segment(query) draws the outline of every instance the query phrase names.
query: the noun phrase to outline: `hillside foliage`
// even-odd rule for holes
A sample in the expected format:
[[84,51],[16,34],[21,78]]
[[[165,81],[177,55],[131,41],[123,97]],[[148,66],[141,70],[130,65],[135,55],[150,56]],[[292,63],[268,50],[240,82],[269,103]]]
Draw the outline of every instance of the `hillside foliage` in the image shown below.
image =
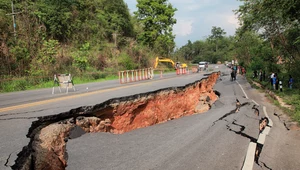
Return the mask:
[[[243,4],[235,11],[241,24],[234,36],[228,36],[225,30],[218,26],[212,26],[210,35],[205,39],[200,39],[194,42],[189,41],[183,46],[175,49],[173,27],[176,23],[175,14],[177,10],[168,0],[137,0],[137,9],[134,13],[130,13],[127,4],[122,0],[92,0],[88,1],[78,0],[20,0],[16,1],[6,0],[0,0],[0,80],[1,78],[0,88],[2,92],[3,83],[19,78],[27,78],[22,82],[31,82],[50,81],[55,73],[71,73],[77,77],[89,75],[96,78],[111,75],[116,75],[119,70],[143,68],[153,66],[155,56],[168,57],[175,61],[185,62],[190,65],[203,61],[214,63],[234,60],[238,60],[240,65],[245,66],[248,72],[263,70],[268,74],[272,72],[278,73],[282,80],[287,81],[288,75],[292,74],[295,79],[296,87],[300,78],[299,67],[300,52],[299,1],[279,1],[275,0],[263,1],[252,1],[240,0]],[[14,5],[15,19],[15,33],[12,19],[12,1]],[[28,78],[32,76],[39,80],[29,81]],[[23,85],[21,89],[27,89]]]
[[[159,33],[156,38],[152,39],[150,43],[144,43],[146,38],[144,36],[148,28],[140,15],[130,14],[127,4],[122,0],[92,0],[88,1],[80,0],[22,0],[18,1],[4,0],[0,0],[0,45],[1,49],[0,54],[1,64],[0,62],[1,80],[6,79],[20,77],[36,76],[43,77],[52,77],[56,73],[72,73],[77,75],[95,72],[105,72],[108,74],[116,74],[119,70],[143,68],[152,66],[154,57],[166,53],[163,48],[159,49],[155,48],[159,45],[168,48],[171,52],[174,47],[174,38],[171,27],[176,21],[173,17],[175,11],[170,3],[166,1],[156,4],[156,8],[165,9],[159,11],[163,13],[144,14],[145,17],[154,16],[161,18],[159,22],[161,23],[170,19],[172,21],[168,27],[167,24],[161,24],[162,27],[150,31]],[[145,6],[139,4],[138,8],[141,12]],[[13,1],[15,15],[11,15],[12,11],[12,3]],[[11,20],[14,16],[15,23]]]

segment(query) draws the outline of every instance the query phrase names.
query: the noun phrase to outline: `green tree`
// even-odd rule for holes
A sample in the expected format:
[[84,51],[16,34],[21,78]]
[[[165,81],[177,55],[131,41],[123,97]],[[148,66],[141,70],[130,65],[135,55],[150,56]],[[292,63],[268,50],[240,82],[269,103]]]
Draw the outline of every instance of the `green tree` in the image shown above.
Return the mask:
[[123,35],[127,37],[134,37],[133,26],[131,19],[131,18],[127,4],[122,0],[104,0],[102,6],[103,4],[103,9],[106,15],[106,20],[108,21],[108,25],[107,36],[108,36],[112,37],[112,33],[116,33],[115,32]]
[[[300,13],[298,9],[300,4],[299,1],[279,1],[275,0],[261,1],[252,1],[240,0],[245,3],[236,11],[239,16],[240,20],[242,24],[242,28],[241,33],[248,31],[255,31],[263,36],[269,42],[272,47],[273,51],[280,52],[275,55],[280,55],[287,60],[294,61],[300,57],[300,46],[299,38],[300,34],[299,19]],[[279,51],[275,51],[279,49]]]
[[39,52],[38,56],[32,60],[31,65],[30,74],[36,76],[51,76],[57,71],[55,67],[56,61],[56,57],[58,52],[59,46],[59,44],[57,40],[51,40],[51,39],[47,41],[44,41],[41,49]]
[[74,54],[73,56],[74,60],[74,64],[81,72],[86,70],[88,66],[88,59],[90,54],[89,52],[90,48],[90,44],[88,43],[84,43],[86,44],[83,44],[79,51],[75,53]]
[[137,7],[138,9],[135,14],[137,18],[142,24],[144,31],[138,36],[138,40],[143,44],[148,46],[151,48],[158,48],[158,52],[164,55],[168,55],[173,50],[175,46],[174,39],[175,37],[172,32],[173,31],[172,26],[176,23],[176,19],[174,18],[175,12],[177,9],[172,6],[167,0],[137,0]]
[[209,36],[208,40],[215,44],[215,52],[219,51],[218,50],[218,45],[221,39],[222,40],[226,34],[226,32],[220,27],[213,26],[211,31],[211,35]]
[[9,56],[9,50],[8,46],[9,36],[10,32],[12,32],[12,28],[10,24],[11,20],[10,16],[5,15],[10,12],[7,10],[9,6],[9,1],[4,0],[1,0],[0,3],[0,45],[1,43],[0,52],[0,61],[1,59],[0,66],[0,71],[2,75],[1,76],[7,75],[11,74],[12,70],[10,63],[11,63],[11,59]]

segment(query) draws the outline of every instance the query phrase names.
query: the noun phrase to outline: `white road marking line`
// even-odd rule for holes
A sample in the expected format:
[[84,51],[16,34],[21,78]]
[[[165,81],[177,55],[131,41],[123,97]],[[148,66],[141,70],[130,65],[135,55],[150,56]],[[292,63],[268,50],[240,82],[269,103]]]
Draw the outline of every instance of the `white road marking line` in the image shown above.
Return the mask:
[[265,141],[266,137],[266,134],[262,133],[259,135],[258,141],[257,139],[257,143],[262,144],[263,145]]
[[258,106],[260,105],[255,101],[253,99],[252,102],[256,104]]
[[253,168],[254,161],[256,148],[256,143],[252,142],[250,142],[248,148],[247,153],[244,164],[242,168],[242,170],[252,170]]
[[237,80],[236,82],[240,87],[244,94],[247,100],[248,99],[249,99],[247,95],[242,87]]
[[267,107],[263,106],[263,109],[265,116],[269,118],[268,114],[267,113],[266,108]]
[[[266,108],[267,107],[263,106],[263,110],[265,115],[269,120],[269,127],[266,127],[263,132],[259,135],[259,137],[257,141],[257,143],[251,142],[250,141],[249,146],[247,152],[247,153],[244,164],[243,165],[242,170],[252,170],[253,168],[254,161],[255,157],[255,153],[257,144],[258,143],[263,145],[265,141],[266,137],[266,135],[268,135],[270,131],[270,129],[273,125],[273,123],[271,119],[270,118],[267,113]],[[236,82],[240,87],[244,94],[247,99],[249,99],[246,93],[242,87],[237,80]],[[259,105],[256,101],[252,100],[255,104],[259,106]]]
[[265,115],[269,120],[269,126],[273,127],[273,121],[272,121],[267,113],[266,108],[267,107],[263,106],[263,110]]
[[268,135],[271,129],[270,127],[266,127],[263,132],[263,134]]
[[266,135],[268,135],[271,129],[270,126],[271,128],[273,126],[273,122],[272,121],[268,115],[266,111],[266,107],[264,106],[263,105],[263,110],[265,115],[269,120],[269,125],[270,127],[266,127],[265,128],[262,133],[260,133],[257,143],[259,143],[263,145],[265,141]]

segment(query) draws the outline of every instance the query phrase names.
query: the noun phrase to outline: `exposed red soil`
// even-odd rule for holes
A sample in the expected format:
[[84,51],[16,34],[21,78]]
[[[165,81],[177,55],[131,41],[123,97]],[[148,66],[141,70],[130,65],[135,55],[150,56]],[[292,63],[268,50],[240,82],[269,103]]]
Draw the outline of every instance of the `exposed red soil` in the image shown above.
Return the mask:
[[104,106],[91,111],[76,113],[71,112],[78,115],[72,118],[64,119],[54,122],[48,116],[47,120],[51,123],[45,127],[45,121],[40,121],[41,127],[35,127],[33,131],[34,135],[30,134],[29,136],[32,136],[31,141],[28,146],[20,154],[22,158],[16,161],[16,165],[13,166],[13,169],[32,169],[30,168],[47,170],[58,169],[65,169],[67,162],[66,145],[72,129],[79,126],[84,131],[88,133],[99,132],[108,132],[118,134],[124,133],[135,129],[149,126],[185,116],[208,111],[213,103],[219,98],[213,91],[213,87],[219,77],[219,73],[213,73],[207,78],[184,87],[174,88],[170,88],[154,92],[139,96],[129,96],[127,100],[121,100],[119,103],[117,99],[113,102],[109,103]]

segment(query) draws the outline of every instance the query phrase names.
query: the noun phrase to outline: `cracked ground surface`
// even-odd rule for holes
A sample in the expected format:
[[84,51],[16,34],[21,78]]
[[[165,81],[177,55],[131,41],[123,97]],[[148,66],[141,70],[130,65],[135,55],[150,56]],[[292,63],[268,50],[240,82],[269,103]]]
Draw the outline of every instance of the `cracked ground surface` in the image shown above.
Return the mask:
[[[233,82],[226,81],[226,77],[224,77],[216,84],[215,89],[221,93],[219,100],[214,103],[211,110],[205,113],[189,116],[159,124],[150,127],[139,129],[120,135],[113,135],[105,133],[99,134],[86,134],[78,138],[69,141],[67,147],[69,159],[67,169],[73,169],[77,168],[82,169],[104,169],[108,167],[112,169],[151,169],[241,169],[247,150],[248,145],[251,140],[257,140],[259,131],[258,128],[259,117],[255,115],[249,100],[245,99],[242,92],[237,84]],[[238,112],[236,101],[237,97],[242,104]]]
[[300,158],[300,131],[299,127],[292,122],[290,120],[285,113],[282,112],[277,106],[273,105],[265,95],[265,93],[261,93],[255,89],[252,89],[248,91],[249,96],[257,102],[262,103],[266,106],[267,111],[274,124],[270,132],[267,136],[260,155],[258,162],[254,164],[253,170],[271,170],[284,169],[295,170],[299,169],[300,165],[299,156]]
[[[211,110],[203,114],[189,116],[148,127],[139,129],[125,133],[121,135],[116,135],[108,133],[95,133],[85,134],[77,138],[68,140],[67,151],[69,157],[67,169],[241,169],[249,142],[257,140],[258,134],[258,123],[262,114],[262,109],[261,104],[258,108],[260,116],[255,115],[251,101],[246,99],[244,95],[236,83],[229,81],[229,77],[223,76],[214,88],[221,93],[219,100],[214,103]],[[73,108],[83,105],[83,99],[71,101],[69,107],[58,105],[48,104],[41,108],[23,109],[16,112],[14,110],[15,115],[8,115],[0,117],[6,120],[1,120],[0,127],[6,131],[0,131],[0,136],[5,136],[5,140],[1,140],[0,146],[1,154],[0,161],[1,165],[0,169],[10,169],[9,166],[12,165],[20,148],[27,144],[28,140],[25,135],[32,122],[36,116],[40,116],[41,113],[47,115],[59,113],[69,108]],[[281,133],[274,128],[283,126],[282,122],[278,122],[274,121],[275,124],[263,147],[259,160],[259,165],[255,166],[254,169],[294,169],[298,166],[295,154],[296,150],[290,150],[294,147],[293,142],[297,143],[299,140],[292,140],[295,131],[286,136],[285,140],[280,140],[280,136],[286,134],[286,130]],[[90,105],[99,103],[101,99],[107,97],[111,98],[129,94],[123,89],[116,94],[111,92],[105,92],[92,99],[87,99],[84,101]],[[253,99],[260,104],[266,101],[260,101],[261,96],[257,97],[255,93],[249,93],[249,98]],[[244,105],[238,112],[232,113],[237,108],[236,99],[242,104],[249,102],[251,105]],[[161,82],[156,86],[155,82],[150,82],[147,86],[152,88],[162,86]],[[138,92],[147,88],[134,86],[130,89]],[[240,82],[247,92],[252,90],[246,83]],[[192,79],[192,75],[185,77],[181,77],[184,81]],[[171,84],[176,86],[178,81],[174,80]],[[284,153],[279,149],[273,148],[285,148]],[[270,143],[270,138],[277,142]],[[10,119],[18,116],[21,119]],[[40,112],[35,112],[38,110],[44,110]],[[238,81],[243,80],[238,77]],[[15,113],[25,113],[19,115]]]
[[[132,83],[127,85],[120,85],[117,80],[99,83],[92,83],[81,85],[76,85],[77,92],[71,92],[67,95],[63,93],[59,94],[51,95],[51,89],[46,89],[34,91],[29,91],[14,93],[0,94],[0,119],[0,133],[1,137],[0,144],[0,148],[1,152],[0,157],[0,169],[10,169],[17,157],[17,155],[22,149],[22,147],[28,144],[29,140],[26,135],[32,122],[36,120],[35,117],[51,115],[61,113],[80,106],[89,105],[94,105],[105,101],[109,99],[156,90],[169,87],[178,86],[182,86],[200,79],[203,78],[203,74],[196,74],[188,76],[177,76],[175,74],[165,74],[163,79],[160,79],[157,75],[153,80],[136,83]],[[40,99],[47,100],[53,100],[50,102],[46,102],[42,104],[38,105],[34,103]],[[58,98],[63,98],[63,100],[54,100]],[[89,91],[85,90],[88,85]],[[13,106],[13,109],[9,108]]]

